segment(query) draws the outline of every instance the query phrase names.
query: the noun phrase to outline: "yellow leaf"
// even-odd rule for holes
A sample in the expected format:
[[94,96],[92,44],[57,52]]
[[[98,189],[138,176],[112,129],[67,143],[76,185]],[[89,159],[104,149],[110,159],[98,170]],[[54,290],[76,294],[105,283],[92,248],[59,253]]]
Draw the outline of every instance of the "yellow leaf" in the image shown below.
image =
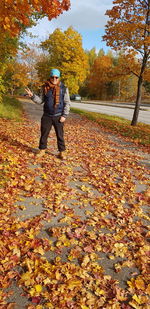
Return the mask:
[[134,308],[137,309],[141,309],[141,306],[138,305],[131,301],[131,302],[128,303]]
[[133,299],[139,304],[141,304],[141,300],[140,297],[135,294],[134,294],[132,298]]
[[138,289],[145,290],[145,284],[142,278],[138,277],[137,279],[136,277],[135,284],[136,288]]
[[68,258],[69,261],[71,261],[75,258],[71,255],[69,255]]
[[96,253],[91,253],[90,255],[90,259],[93,261],[95,261],[98,257]]
[[57,256],[56,259],[56,263],[59,262],[60,262],[61,258],[62,257]]
[[25,272],[27,273],[22,274],[21,279],[24,281],[26,281],[30,279],[31,278],[31,274],[29,272]]
[[42,285],[38,284],[34,286],[36,291],[36,292],[40,293],[42,290]]
[[47,175],[44,173],[43,172],[42,177],[45,181],[47,179]]
[[50,303],[46,303],[46,308],[50,309],[54,309],[54,305],[53,307],[52,303],[48,302]]
[[112,260],[116,258],[112,255],[111,256],[110,254],[109,259],[113,259]]
[[51,282],[50,278],[47,278],[43,281],[45,285],[50,283]]
[[29,291],[31,297],[35,296],[36,294],[36,292],[34,288],[31,288]]
[[80,287],[81,285],[81,281],[79,280],[70,280],[68,283],[68,287],[71,291],[72,290],[76,287]]
[[97,288],[95,292],[95,293],[97,296],[104,295],[107,293],[103,290],[99,288]]
[[134,280],[135,279],[131,278],[131,281],[127,281],[127,283],[132,290],[134,290],[135,289]]
[[6,16],[5,19],[6,24],[10,23],[10,21],[9,17]]
[[89,264],[90,259],[88,255],[85,255],[83,259],[83,261],[81,265],[83,267],[87,266],[88,262]]
[[43,306],[42,305],[38,305],[37,304],[36,309],[43,309]]
[[56,279],[59,280],[60,280],[61,276],[61,274],[57,269],[55,276],[56,274]]
[[91,188],[84,185],[80,186],[80,189],[84,192],[90,192],[91,190]]
[[88,210],[87,209],[86,214],[87,216],[92,214],[92,212]]
[[21,253],[19,248],[15,247],[13,250],[13,254],[17,256],[18,257],[20,257]]
[[35,249],[34,248],[34,252],[38,253],[42,255],[44,255],[45,252],[44,251],[42,247],[40,246],[39,248]]

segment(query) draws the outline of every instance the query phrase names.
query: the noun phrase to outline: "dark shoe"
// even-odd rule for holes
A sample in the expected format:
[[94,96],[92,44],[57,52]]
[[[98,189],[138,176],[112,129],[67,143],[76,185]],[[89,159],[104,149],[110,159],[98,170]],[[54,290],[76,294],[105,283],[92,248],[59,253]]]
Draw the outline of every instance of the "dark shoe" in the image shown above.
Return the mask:
[[64,160],[65,158],[64,153],[63,152],[59,152],[58,157],[59,159]]

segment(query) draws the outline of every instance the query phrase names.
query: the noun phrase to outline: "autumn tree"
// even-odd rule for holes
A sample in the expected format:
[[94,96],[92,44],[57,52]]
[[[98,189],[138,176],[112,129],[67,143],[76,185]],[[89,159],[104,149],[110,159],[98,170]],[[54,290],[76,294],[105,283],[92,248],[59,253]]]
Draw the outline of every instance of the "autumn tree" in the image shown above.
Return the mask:
[[[116,91],[115,86],[110,74],[112,69],[114,59],[113,54],[109,52],[105,55],[104,49],[100,49],[97,53],[95,48],[90,49],[92,50],[86,50],[86,53],[88,57],[89,68],[87,77],[83,84],[81,86],[79,91],[82,97],[102,99],[103,98],[107,99],[110,97],[112,98],[115,92]],[[107,64],[107,60],[108,62],[108,67]]]
[[102,49],[104,48],[101,48],[98,53],[98,57],[104,56],[105,54],[104,50]]
[[39,18],[42,17],[47,16],[49,20],[56,17],[61,14],[64,10],[68,10],[70,6],[70,0],[60,0],[62,1],[56,0],[21,0],[23,1],[17,0],[1,0],[0,11],[0,28],[1,32],[8,32],[11,36],[15,36],[18,35],[24,26],[26,27],[31,25],[31,17]]
[[89,94],[94,98],[101,99],[106,99],[107,95],[107,90],[108,84],[110,81],[109,73],[110,74],[111,74],[112,66],[112,58],[106,55],[99,57],[96,58],[92,67],[91,68],[89,76],[88,81]]
[[112,9],[107,11],[105,14],[109,16],[109,20],[106,26],[106,33],[103,37],[106,41],[108,46],[112,47],[116,50],[121,49],[125,49],[126,55],[133,56],[137,55],[139,60],[139,70],[136,72],[132,71],[138,77],[138,83],[136,100],[134,113],[131,125],[136,125],[137,123],[138,117],[141,101],[142,85],[144,80],[144,74],[148,61],[150,54],[150,0],[143,0],[145,1],[137,0],[117,0],[113,1],[114,5]]
[[41,59],[40,52],[38,48],[39,47],[34,44],[30,44],[19,53],[19,59],[22,64],[27,68],[28,74],[28,85],[33,91],[37,91],[38,87],[41,85],[40,80],[36,67],[36,63]]
[[69,9],[70,5],[70,0],[22,0],[23,1],[17,0],[1,0],[0,7],[0,30],[1,34],[0,39],[0,102],[2,98],[2,94],[5,90],[4,80],[4,76],[7,69],[10,70],[7,67],[7,59],[13,56],[14,50],[14,42],[19,39],[19,35],[29,27],[36,24],[36,20],[45,16],[47,16],[49,20],[58,16],[64,11]]
[[5,69],[6,64],[10,62],[11,58],[15,56],[17,52],[18,46],[18,40],[17,38],[13,38],[8,35],[3,35],[5,34],[1,33],[0,38],[0,75],[2,75]]
[[4,78],[5,86],[8,92],[12,94],[17,93],[17,91],[22,89],[23,92],[23,90],[29,83],[30,82],[28,68],[26,65],[15,60],[14,60],[7,65],[7,69],[3,78]]
[[17,38],[13,38],[8,35],[9,34],[5,35],[2,33],[1,32],[0,41],[0,101],[1,103],[3,93],[6,91],[6,87],[4,78],[7,68],[8,65],[16,55],[18,47],[18,40]]
[[90,49],[92,50],[87,50],[85,51],[88,57],[89,68],[91,68],[91,66],[92,66],[94,62],[97,57],[97,54],[95,46],[94,48]]
[[39,57],[38,61],[36,62],[35,67],[37,71],[39,80],[40,80],[40,81],[42,85],[45,80],[45,79],[49,78],[50,69],[51,65],[50,60],[48,55],[43,54],[42,53]]
[[130,58],[122,53],[115,54],[110,50],[105,54],[102,49],[97,53],[93,54],[93,49],[86,52],[89,58],[89,72],[85,81],[81,87],[79,91],[82,96],[88,98],[92,98],[109,100],[116,99],[120,101],[128,100],[127,101],[135,99],[136,91],[136,80],[137,80],[136,76],[131,73],[131,63],[132,63],[132,69],[137,69],[138,63],[137,59],[132,57],[130,60],[132,62],[128,63]]
[[139,66],[136,57],[129,57],[129,55],[127,55],[121,52],[119,52],[113,59],[113,63],[114,63],[112,72],[111,77],[113,81],[117,83],[118,87],[118,97],[119,101],[127,100],[127,101],[131,100],[135,100],[137,88],[137,77],[132,73],[133,69],[135,72],[137,71]]
[[[45,68],[43,71],[43,66],[41,66],[41,61],[37,66],[39,74],[43,81],[50,76],[49,75],[50,69],[54,67],[58,68],[61,72],[61,77],[65,84],[65,85],[69,87],[70,93],[77,93],[80,85],[82,84],[86,77],[88,66],[88,61],[87,56],[82,46],[82,38],[80,34],[71,27],[69,27],[66,31],[62,31],[58,28],[50,35],[48,39],[41,43],[41,47],[49,53],[47,60],[45,63]],[[44,72],[43,77],[42,72]],[[41,70],[42,67],[42,71]]]
[[96,49],[94,46],[93,48],[89,50],[85,50],[85,52],[88,58],[88,70],[87,75],[85,80],[81,85],[79,91],[80,95],[83,97],[88,97],[89,93],[88,84],[88,78],[90,71],[91,67],[93,66],[94,62],[97,57],[97,54]]

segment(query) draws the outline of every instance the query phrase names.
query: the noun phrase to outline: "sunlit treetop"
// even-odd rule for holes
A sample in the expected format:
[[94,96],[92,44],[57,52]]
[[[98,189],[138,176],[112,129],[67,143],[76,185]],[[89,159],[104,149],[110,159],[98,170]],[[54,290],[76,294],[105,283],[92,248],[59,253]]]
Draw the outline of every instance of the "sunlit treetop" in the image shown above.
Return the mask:
[[112,2],[114,5],[111,10],[107,10],[106,15],[108,15],[109,19],[106,26],[106,34],[103,38],[107,41],[107,44],[115,49],[124,48],[130,48],[137,51],[137,52],[142,53],[146,48],[148,51],[150,44],[150,1],[148,0],[140,1],[142,0],[116,0]]
[[30,26],[31,22],[31,16],[35,16],[38,18],[42,17],[47,16],[49,20],[58,16],[64,11],[69,9],[70,5],[70,0],[1,0],[0,9],[0,27],[3,31],[7,31],[10,35],[15,36],[19,34],[22,28],[23,27]]

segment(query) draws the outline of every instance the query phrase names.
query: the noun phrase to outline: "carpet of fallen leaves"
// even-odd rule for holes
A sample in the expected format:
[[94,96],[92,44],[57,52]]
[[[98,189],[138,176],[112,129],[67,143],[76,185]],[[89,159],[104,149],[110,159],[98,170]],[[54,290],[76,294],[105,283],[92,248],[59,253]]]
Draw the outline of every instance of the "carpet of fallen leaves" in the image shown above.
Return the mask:
[[[33,147],[38,146],[39,125],[30,121],[25,117],[22,123],[0,119],[1,124],[0,131],[0,227],[0,309],[7,309],[15,308],[15,303],[7,301],[12,294],[10,287],[15,283],[23,289],[25,295],[29,302],[27,309],[58,309],[62,308],[81,309],[93,309],[106,308],[119,309],[142,308],[146,309],[150,308],[150,281],[148,266],[150,249],[149,242],[150,233],[148,227],[148,208],[150,200],[150,195],[148,187],[150,172],[141,162],[142,155],[123,147],[118,147],[117,143],[109,140],[105,134],[101,133],[99,126],[83,118],[77,116],[68,118],[65,128],[65,133],[67,148],[67,157],[66,161],[60,161],[55,154],[56,144],[54,133],[49,141],[49,153],[39,160],[33,151]],[[43,198],[43,209],[42,214],[23,220],[17,216],[17,203],[22,197]],[[123,286],[117,277],[125,268],[129,275]],[[47,238],[39,237],[46,221],[47,227]],[[111,263],[115,276],[111,275],[107,269],[106,259]],[[141,191],[135,190],[140,183],[145,189]],[[58,224],[50,224],[54,218],[58,218]],[[46,257],[49,252],[54,258]]]

